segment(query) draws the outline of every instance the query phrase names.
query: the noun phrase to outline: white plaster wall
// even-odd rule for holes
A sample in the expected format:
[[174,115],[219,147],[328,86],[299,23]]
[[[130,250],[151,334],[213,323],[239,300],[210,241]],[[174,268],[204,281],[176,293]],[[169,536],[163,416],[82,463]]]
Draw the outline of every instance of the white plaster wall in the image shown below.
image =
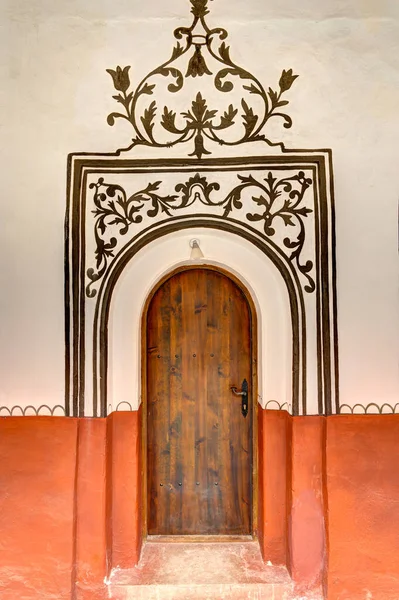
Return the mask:
[[[105,69],[130,63],[134,83],[169,55],[174,27],[190,23],[188,0],[142,2],[137,0],[104,0],[97,2],[78,0],[3,0],[1,7],[1,181],[0,405],[62,403],[64,386],[63,235],[67,152],[77,151],[111,151],[131,140],[122,122],[112,129],[106,125],[106,115],[114,109],[111,80]],[[399,309],[397,206],[399,194],[398,156],[399,122],[399,3],[395,0],[317,0],[273,2],[258,0],[213,0],[209,22],[227,27],[234,59],[254,72],[266,86],[275,85],[283,68],[293,68],[300,76],[289,93],[294,129],[284,131],[276,122],[275,135],[290,147],[333,147],[336,191],[338,291],[341,400],[345,404],[398,401]],[[262,153],[268,149],[251,147],[239,153]]]

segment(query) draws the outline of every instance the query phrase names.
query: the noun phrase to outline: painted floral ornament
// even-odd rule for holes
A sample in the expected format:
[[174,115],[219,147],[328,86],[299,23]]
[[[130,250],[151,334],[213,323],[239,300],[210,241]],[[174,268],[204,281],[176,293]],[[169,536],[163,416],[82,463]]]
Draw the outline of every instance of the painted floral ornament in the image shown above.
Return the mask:
[[[112,97],[123,107],[123,112],[113,112],[107,117],[108,124],[112,126],[117,119],[124,119],[133,127],[134,137],[126,148],[119,149],[118,153],[129,150],[139,145],[157,148],[167,148],[191,141],[193,150],[188,154],[199,159],[211,153],[211,144],[231,146],[254,142],[265,142],[272,146],[284,146],[280,141],[274,142],[267,138],[264,129],[271,118],[278,117],[283,120],[283,126],[288,129],[292,126],[292,118],[281,110],[290,103],[282,96],[290,90],[298,75],[293,74],[293,69],[283,70],[277,91],[270,87],[266,90],[255,76],[232,61],[230,54],[230,47],[226,45],[227,31],[221,28],[209,29],[205,17],[209,12],[207,0],[191,0],[193,19],[191,27],[179,27],[173,34],[178,41],[172,52],[171,58],[146,75],[136,88],[130,90],[131,84],[129,74],[130,66],[107,69],[112,78],[115,90],[120,93]],[[214,89],[221,94],[222,110],[212,107],[203,95],[204,79],[211,76]],[[180,111],[181,101],[174,108],[172,97],[183,91],[188,95],[188,110]]]
[[201,45],[196,45],[194,54],[190,60],[189,63],[186,75],[186,77],[193,76],[191,77],[202,76],[205,74],[212,75],[211,71],[207,67],[206,63],[201,51]]

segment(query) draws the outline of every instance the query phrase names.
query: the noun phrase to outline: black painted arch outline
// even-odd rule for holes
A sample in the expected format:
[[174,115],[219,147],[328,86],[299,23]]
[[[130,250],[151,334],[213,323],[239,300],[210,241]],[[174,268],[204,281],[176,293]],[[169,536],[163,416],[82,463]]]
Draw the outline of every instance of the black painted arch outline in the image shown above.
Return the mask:
[[107,398],[108,348],[108,321],[113,291],[120,276],[127,265],[141,249],[150,243],[174,231],[179,231],[195,227],[223,230],[240,236],[251,242],[271,260],[282,276],[286,285],[291,309],[291,322],[293,335],[292,354],[293,379],[292,384],[292,402],[294,414],[299,414],[300,402],[303,411],[306,412],[306,316],[301,287],[297,274],[283,255],[279,256],[269,245],[256,236],[257,232],[246,226],[240,228],[238,221],[236,225],[217,217],[211,217],[204,214],[188,217],[178,217],[169,219],[167,223],[157,223],[138,235],[120,251],[110,267],[110,271],[104,279],[99,291],[95,312],[93,334],[93,393],[94,413],[100,407],[100,416],[106,416]]
[[[318,354],[317,359],[319,374],[319,414],[329,414],[339,412],[338,393],[338,354],[336,310],[334,205],[332,163],[331,151],[327,150],[291,150],[277,156],[261,156],[244,158],[194,159],[157,159],[153,160],[121,159],[112,154],[80,154],[70,155],[68,165],[67,211],[65,227],[65,249],[66,255],[65,272],[66,406],[66,415],[83,416],[85,412],[84,381],[85,373],[85,299],[84,295],[86,259],[85,252],[85,210],[87,177],[88,173],[121,173],[175,171],[185,173],[213,171],[235,171],[241,168],[267,169],[276,166],[283,169],[302,168],[306,165],[314,168],[315,207],[319,209],[316,230],[318,274],[317,279],[317,295],[320,313],[317,321],[318,331],[317,336]],[[101,414],[106,414],[106,400],[98,399],[102,407]],[[299,413],[299,401],[293,407],[294,415]],[[99,368],[106,369],[106,361],[103,356]],[[104,310],[99,322],[106,326]],[[303,402],[302,413],[306,414],[306,406]],[[306,344],[306,326],[303,330]],[[259,232],[254,229],[253,234],[259,236]],[[173,217],[167,221],[172,224]],[[201,215],[204,219],[210,215]],[[159,228],[159,222],[153,228]]]

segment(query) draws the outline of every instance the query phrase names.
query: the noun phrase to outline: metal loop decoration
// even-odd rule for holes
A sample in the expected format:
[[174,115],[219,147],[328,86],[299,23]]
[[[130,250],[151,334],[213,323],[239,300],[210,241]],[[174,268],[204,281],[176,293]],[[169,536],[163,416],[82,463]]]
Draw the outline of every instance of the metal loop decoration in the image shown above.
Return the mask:
[[286,402],[281,404],[275,400],[271,400],[265,403],[264,409],[277,410],[281,411],[284,410],[291,414],[292,412],[292,405]]
[[[127,148],[118,149],[118,153],[129,150],[138,145],[165,149],[186,142],[193,142],[193,150],[189,155],[199,158],[212,153],[208,150],[209,142],[230,146],[261,141],[273,146],[283,146],[282,142],[271,142],[263,131],[270,118],[279,117],[284,121],[283,126],[288,129],[292,126],[292,118],[281,110],[289,103],[283,96],[291,87],[298,75],[294,75],[292,69],[283,70],[276,91],[270,87],[266,90],[255,76],[235,63],[230,56],[230,48],[224,41],[228,35],[227,30],[220,28],[210,29],[205,19],[208,12],[208,0],[191,0],[193,20],[191,27],[181,27],[175,30],[174,35],[178,41],[169,59],[144,77],[135,89],[131,89],[130,66],[107,69],[113,80],[114,87],[118,94],[112,97],[123,107],[123,112],[112,112],[106,120],[112,127],[117,119],[125,119],[133,128],[135,134]],[[188,84],[189,78],[200,78],[205,76],[213,78],[213,85],[225,98],[234,91],[222,112],[210,107],[200,91],[193,95],[190,108],[178,114],[166,104],[160,106],[160,99],[149,99],[167,85],[167,94],[177,94]],[[244,95],[237,100],[237,93]]]
[[17,405],[12,407],[0,406],[0,416],[13,416],[17,417],[24,416],[66,416],[66,411],[64,406],[58,405],[51,407],[47,405],[43,405],[36,407],[29,405],[24,407]]
[[386,403],[379,405],[373,402],[365,406],[359,403],[352,406],[345,404],[340,405],[339,410],[339,414],[345,415],[346,414],[364,414],[368,415],[383,414],[399,414],[399,403],[392,405]]

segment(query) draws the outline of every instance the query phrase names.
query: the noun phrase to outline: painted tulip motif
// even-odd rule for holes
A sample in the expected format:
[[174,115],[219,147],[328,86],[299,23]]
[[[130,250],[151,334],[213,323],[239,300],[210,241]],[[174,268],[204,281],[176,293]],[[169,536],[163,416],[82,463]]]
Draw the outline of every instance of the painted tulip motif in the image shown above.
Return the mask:
[[282,93],[289,90],[294,82],[298,75],[293,75],[293,71],[294,70],[290,69],[287,71],[285,70],[284,69],[280,78],[279,85],[281,92]]
[[116,66],[116,70],[109,69],[105,70],[112,76],[114,86],[116,90],[124,93],[129,89],[130,83],[129,72],[130,66],[127,66],[122,69],[120,66]]
[[194,54],[190,60],[188,66],[186,77],[193,76],[191,77],[202,76],[205,74],[212,75],[211,71],[207,67],[205,60],[202,54],[200,45],[196,45]]

